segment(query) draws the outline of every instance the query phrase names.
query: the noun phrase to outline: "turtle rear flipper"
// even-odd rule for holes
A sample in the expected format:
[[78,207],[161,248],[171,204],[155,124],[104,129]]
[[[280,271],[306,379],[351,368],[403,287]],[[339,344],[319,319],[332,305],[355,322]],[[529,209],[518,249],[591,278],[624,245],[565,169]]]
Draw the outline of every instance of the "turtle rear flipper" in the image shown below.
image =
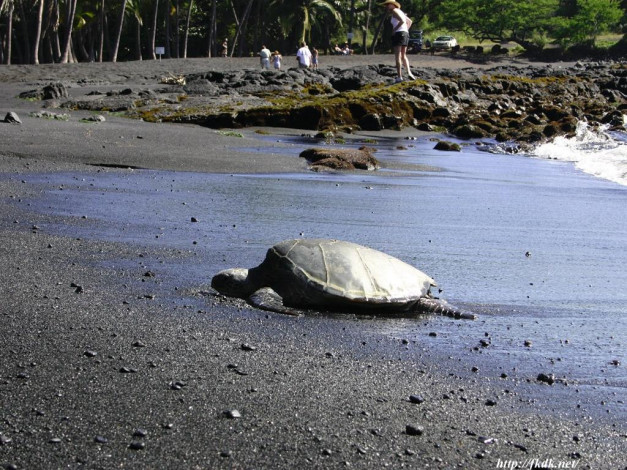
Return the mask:
[[260,309],[295,316],[300,316],[300,311],[284,306],[283,299],[276,291],[269,287],[264,287],[259,289],[249,296],[248,301],[251,305]]
[[417,306],[419,311],[424,312],[433,313],[450,317],[457,319],[467,319],[474,320],[478,317],[472,313],[464,312],[450,305],[446,302],[442,300],[429,297],[420,298]]

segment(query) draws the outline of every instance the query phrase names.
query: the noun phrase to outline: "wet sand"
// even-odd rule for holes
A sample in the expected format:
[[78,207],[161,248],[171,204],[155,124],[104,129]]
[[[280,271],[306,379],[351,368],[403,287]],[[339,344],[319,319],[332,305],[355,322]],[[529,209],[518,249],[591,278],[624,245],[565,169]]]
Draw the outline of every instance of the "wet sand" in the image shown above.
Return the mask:
[[[9,468],[58,468],[70,466],[89,468],[324,468],[433,467],[494,468],[516,461],[522,468],[562,463],[573,468],[623,468],[627,429],[611,415],[551,409],[554,391],[543,385],[477,379],[445,362],[437,364],[422,343],[363,329],[363,318],[287,317],[249,309],[244,303],[217,298],[203,288],[203,270],[195,246],[173,248],[53,234],[45,227],[66,225],[68,233],[98,228],[91,214],[52,215],[29,209],[27,203],[44,197],[52,186],[33,182],[30,176],[66,173],[85,179],[109,173],[133,179],[132,171],[91,165],[129,166],[164,170],[218,172],[305,172],[304,162],[273,150],[274,142],[227,136],[203,128],[149,124],[110,117],[101,124],[83,124],[73,113],[69,122],[30,118],[20,111],[38,106],[13,100],[13,90],[26,87],[17,74],[9,82],[0,68],[1,112],[15,110],[23,118],[22,126],[0,125],[0,195],[3,201],[0,236],[3,356],[0,372],[0,463]],[[120,64],[106,77],[119,76],[123,80],[148,80],[135,64]],[[166,276],[160,265],[179,263],[178,276]],[[214,264],[231,263],[224,251],[215,253]],[[66,74],[51,67],[36,80]],[[577,392],[571,388],[563,393],[575,403]],[[409,396],[420,395],[424,401],[413,404]],[[269,150],[260,152],[241,150],[252,146]],[[205,66],[194,59],[189,67]],[[72,188],[57,186],[59,193]],[[168,191],[162,183],[155,190]]]

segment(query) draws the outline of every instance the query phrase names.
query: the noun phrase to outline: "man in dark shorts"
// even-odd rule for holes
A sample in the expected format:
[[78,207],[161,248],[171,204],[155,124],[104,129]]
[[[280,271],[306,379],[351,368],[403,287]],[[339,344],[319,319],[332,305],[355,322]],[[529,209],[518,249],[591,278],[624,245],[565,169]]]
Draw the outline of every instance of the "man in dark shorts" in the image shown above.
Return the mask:
[[402,71],[403,66],[406,68],[408,77],[413,80],[416,79],[411,72],[408,58],[406,53],[409,40],[409,30],[412,24],[411,19],[407,17],[401,9],[401,5],[397,1],[391,0],[387,0],[380,4],[385,7],[391,17],[391,21],[393,29],[392,44],[395,56],[397,72],[396,83],[403,81]]

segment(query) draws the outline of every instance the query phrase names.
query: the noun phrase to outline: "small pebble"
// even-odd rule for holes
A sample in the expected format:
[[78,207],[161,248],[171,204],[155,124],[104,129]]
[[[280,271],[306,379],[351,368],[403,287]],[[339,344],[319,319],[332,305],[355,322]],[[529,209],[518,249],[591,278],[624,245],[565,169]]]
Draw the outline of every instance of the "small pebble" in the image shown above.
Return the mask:
[[424,431],[424,427],[417,425],[406,425],[406,434],[409,435],[415,436],[419,436],[423,435]]
[[537,377],[537,381],[543,382],[548,384],[551,385],[555,382],[555,376],[552,374],[548,374],[540,373]]
[[420,404],[424,403],[425,399],[420,395],[410,395],[409,400],[412,403],[416,404]]
[[228,410],[224,412],[224,414],[227,418],[232,419],[237,419],[242,417],[241,413],[238,410],[234,409],[232,410]]
[[134,450],[143,450],[145,447],[145,443],[143,442],[138,441],[134,441],[129,444],[129,449]]
[[148,433],[147,430],[146,430],[142,428],[139,428],[135,430],[133,434],[134,437],[146,437]]
[[180,390],[187,385],[186,384],[186,383],[179,381],[173,381],[175,382],[170,382],[170,388],[173,390]]
[[495,406],[497,405],[497,401],[491,399],[487,399],[485,403],[486,406]]

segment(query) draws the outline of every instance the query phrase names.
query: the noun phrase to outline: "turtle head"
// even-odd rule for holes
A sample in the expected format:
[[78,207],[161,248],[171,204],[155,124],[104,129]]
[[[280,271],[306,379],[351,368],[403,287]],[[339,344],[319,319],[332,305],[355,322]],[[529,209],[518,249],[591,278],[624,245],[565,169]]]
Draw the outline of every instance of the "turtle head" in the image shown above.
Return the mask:
[[212,278],[211,285],[214,289],[224,295],[235,297],[246,298],[256,290],[255,286],[249,281],[249,270],[242,268],[234,268],[221,271]]

